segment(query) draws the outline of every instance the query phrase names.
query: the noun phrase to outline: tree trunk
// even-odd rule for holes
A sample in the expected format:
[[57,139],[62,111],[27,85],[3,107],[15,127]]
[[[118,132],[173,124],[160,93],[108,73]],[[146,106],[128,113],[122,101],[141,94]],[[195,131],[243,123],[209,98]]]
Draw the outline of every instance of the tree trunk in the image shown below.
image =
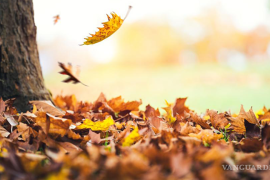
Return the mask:
[[0,95],[4,100],[12,98],[16,98],[14,105],[19,111],[25,111],[29,109],[28,100],[50,100],[51,97],[48,91],[45,87],[40,64],[36,40],[36,27],[34,21],[33,4],[32,0],[0,0]]

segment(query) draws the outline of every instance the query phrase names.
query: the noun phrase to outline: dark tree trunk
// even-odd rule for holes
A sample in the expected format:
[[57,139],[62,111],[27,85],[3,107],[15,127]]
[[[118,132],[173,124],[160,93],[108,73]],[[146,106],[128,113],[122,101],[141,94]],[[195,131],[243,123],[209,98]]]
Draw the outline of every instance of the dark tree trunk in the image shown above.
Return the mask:
[[32,0],[0,0],[0,96],[5,100],[11,98],[16,98],[14,104],[19,111],[25,111],[29,109],[28,100],[48,100],[51,98],[49,92],[45,87],[40,64],[36,40],[36,27],[34,21],[33,4]]

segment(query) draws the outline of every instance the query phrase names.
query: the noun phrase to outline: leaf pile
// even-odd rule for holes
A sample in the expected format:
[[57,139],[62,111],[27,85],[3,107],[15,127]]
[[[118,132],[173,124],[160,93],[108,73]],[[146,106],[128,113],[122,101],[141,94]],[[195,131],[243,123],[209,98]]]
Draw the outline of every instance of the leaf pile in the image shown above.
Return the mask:
[[252,109],[246,111],[241,107],[239,114],[232,114],[228,112],[218,112],[214,110],[208,110],[203,114],[198,114],[185,105],[186,98],[177,98],[174,104],[166,103],[167,107],[160,113],[159,109],[155,109],[148,104],[144,110],[138,109],[142,102],[138,101],[125,102],[120,96],[109,100],[102,93],[95,102],[91,103],[77,101],[75,96],[57,96],[54,100],[55,107],[52,103],[44,101],[31,101],[33,108],[32,112],[18,113],[12,104],[13,100],[4,101],[0,99],[0,179],[135,179],[247,179],[268,179],[268,171],[262,171],[254,169],[233,170],[225,171],[222,166],[231,165],[269,165],[270,159],[269,151],[270,147],[270,110],[264,108],[255,114]]

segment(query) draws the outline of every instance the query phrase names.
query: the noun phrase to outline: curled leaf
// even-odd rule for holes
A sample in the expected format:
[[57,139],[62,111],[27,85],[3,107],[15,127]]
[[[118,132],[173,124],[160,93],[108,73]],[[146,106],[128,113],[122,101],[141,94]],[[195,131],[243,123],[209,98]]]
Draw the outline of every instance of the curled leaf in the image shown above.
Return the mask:
[[108,15],[107,14],[108,22],[103,22],[104,27],[100,28],[97,28],[100,30],[94,34],[91,34],[91,36],[84,39],[87,40],[81,45],[89,45],[97,43],[107,38],[117,31],[121,26],[123,22],[127,16],[129,12],[132,7],[130,6],[129,5],[129,9],[125,18],[123,19],[115,13],[111,13],[112,17],[111,17]]
[[86,86],[87,86],[87,85],[81,82],[72,72],[72,66],[69,62],[68,67],[64,64],[60,62],[59,61],[59,66],[61,67],[63,71],[59,72],[59,73],[64,75],[68,75],[69,77],[62,82],[66,82],[65,83],[73,82],[73,84],[81,83],[82,84]]

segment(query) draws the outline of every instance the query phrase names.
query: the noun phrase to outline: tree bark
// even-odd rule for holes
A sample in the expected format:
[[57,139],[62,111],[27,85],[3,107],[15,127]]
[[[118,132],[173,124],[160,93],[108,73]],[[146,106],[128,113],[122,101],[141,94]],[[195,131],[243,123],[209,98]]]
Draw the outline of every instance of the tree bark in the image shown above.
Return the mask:
[[48,91],[45,87],[40,64],[36,40],[36,27],[34,21],[33,3],[32,0],[0,0],[0,95],[4,100],[12,98],[16,98],[14,105],[19,111],[27,111],[30,107],[28,103],[29,100],[50,100],[51,97]]

